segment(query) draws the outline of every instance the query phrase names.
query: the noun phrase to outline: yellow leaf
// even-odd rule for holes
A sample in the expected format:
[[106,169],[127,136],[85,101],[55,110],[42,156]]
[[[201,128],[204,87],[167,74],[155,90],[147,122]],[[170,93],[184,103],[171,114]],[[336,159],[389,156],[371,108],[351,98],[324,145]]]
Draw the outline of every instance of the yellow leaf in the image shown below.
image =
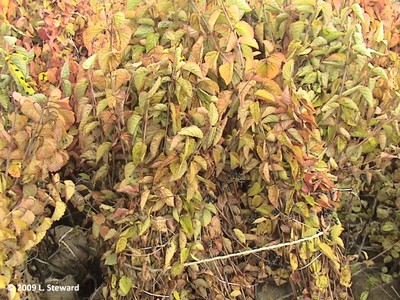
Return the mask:
[[57,221],[61,219],[61,218],[64,214],[66,210],[66,204],[64,202],[60,201],[56,201],[55,209],[51,219],[54,221]]
[[231,83],[233,76],[233,70],[234,66],[233,62],[228,62],[223,64],[219,67],[219,71],[221,76],[227,85]]
[[[0,275],[0,289],[5,289],[6,287],[9,283],[11,278],[9,277],[11,276],[8,276]],[[2,271],[7,274],[12,274],[12,272],[6,268],[8,273],[4,272],[5,270]]]
[[322,253],[325,255],[334,263],[335,267],[339,268],[339,264],[335,255],[331,247],[328,245],[324,243],[320,243],[318,246]]
[[217,51],[211,51],[207,53],[204,58],[205,61],[214,73],[218,72],[217,71],[217,63],[219,55],[219,52]]
[[172,259],[177,249],[177,246],[174,240],[173,242],[172,240],[171,244],[166,251],[165,260],[164,268],[168,268],[171,264]]
[[329,279],[324,275],[319,275],[316,279],[316,284],[318,288],[320,291],[324,291],[329,285]]
[[208,20],[208,25],[210,29],[211,33],[213,31],[214,27],[215,24],[221,12],[221,9],[218,9],[211,13],[211,14]]
[[21,175],[22,161],[18,160],[14,160],[9,164],[8,171],[9,175],[15,178],[19,178]]
[[340,274],[341,274],[340,278],[340,282],[343,286],[350,287],[351,285],[351,278],[352,276],[351,271],[349,265],[343,265],[345,266],[341,266]]
[[73,195],[74,195],[75,191],[75,183],[70,180],[66,180],[64,181],[65,189],[65,197],[66,201],[70,200]]
[[240,36],[239,43],[250,46],[251,47],[256,49],[260,49],[259,48],[257,41],[252,37],[246,36],[242,36],[241,38]]
[[241,295],[241,291],[239,290],[235,290],[231,292],[230,295],[231,297],[235,298]]
[[[50,218],[45,218],[40,226],[36,229],[36,233],[35,242],[32,246],[36,245],[43,239],[46,234],[47,231],[51,226],[53,222]],[[27,250],[29,250],[29,248],[24,249]]]
[[269,92],[265,90],[258,90],[255,93],[255,97],[256,95],[257,99],[268,101],[268,100],[270,101],[274,101],[275,97]]
[[178,134],[182,135],[195,137],[199,138],[203,138],[203,133],[200,128],[194,125],[192,125],[181,129],[178,133]]
[[145,190],[141,195],[140,204],[141,210],[143,210],[147,202],[150,192],[150,190]]
[[334,241],[337,244],[343,248],[344,248],[344,244],[342,239],[340,237],[341,234],[344,229],[340,224],[338,225],[336,225],[332,226],[330,234],[333,242]]
[[236,31],[239,36],[244,36],[252,38],[254,37],[254,31],[251,25],[244,21],[240,21],[236,23],[234,27],[235,27]]
[[143,223],[141,227],[141,229],[139,233],[139,236],[143,235],[150,227],[151,223],[151,220],[150,215]]
[[116,244],[116,253],[119,253],[125,250],[127,245],[127,238],[125,237],[120,237]]
[[28,59],[26,55],[19,53],[14,53],[9,56],[6,57],[7,64],[11,75],[18,87],[22,88],[22,90],[25,94],[29,95],[33,95],[35,92],[33,88],[28,84],[26,80],[26,76],[28,75],[28,70],[27,65]]
[[169,207],[174,207],[174,196],[172,192],[167,188],[164,187],[160,187],[160,193],[163,200],[165,201],[166,205],[171,206]]
[[298,261],[296,255],[294,253],[290,253],[289,255],[290,261],[291,270],[294,271],[298,268]]
[[246,238],[244,233],[239,229],[236,228],[234,229],[233,230],[235,234],[235,235],[241,243],[245,244],[246,242]]
[[39,81],[44,82],[48,81],[48,72],[46,71],[47,72],[42,72],[38,74],[38,77]]
[[188,71],[194,74],[199,77],[203,77],[200,67],[196,63],[192,62],[186,62],[182,67],[183,69]]
[[120,280],[119,281],[119,292],[122,296],[126,296],[129,292],[132,287],[133,284],[132,279],[126,276],[122,276]]
[[27,227],[27,223],[22,220],[19,218],[14,217],[13,219],[13,223],[15,230],[16,235],[19,236],[23,230]]

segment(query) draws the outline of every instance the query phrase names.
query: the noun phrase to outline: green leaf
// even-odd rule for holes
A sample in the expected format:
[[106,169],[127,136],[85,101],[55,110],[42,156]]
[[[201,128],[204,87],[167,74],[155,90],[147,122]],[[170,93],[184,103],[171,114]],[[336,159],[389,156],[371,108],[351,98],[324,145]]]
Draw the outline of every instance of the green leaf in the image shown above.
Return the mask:
[[139,165],[143,160],[146,153],[147,148],[146,144],[144,144],[140,141],[136,141],[133,148],[132,149],[132,161],[135,166]]
[[388,221],[389,222],[385,222],[381,227],[381,230],[387,232],[389,232],[394,230],[398,227],[392,222]]
[[299,39],[301,39],[302,34],[304,34],[305,25],[304,21],[297,21],[291,24],[290,25],[289,30],[289,34],[292,40]]
[[190,237],[193,235],[193,225],[191,217],[189,215],[185,215],[181,217],[179,221],[181,225],[183,230],[186,234],[189,238]]
[[260,106],[258,101],[255,101],[250,103],[250,111],[253,118],[256,124],[258,124],[260,122],[261,118]]
[[123,276],[119,281],[119,294],[122,296],[126,296],[129,292],[131,289],[133,284],[132,279],[126,276]]
[[67,60],[63,65],[61,71],[61,79],[68,79],[70,74],[70,67],[69,60]]
[[178,132],[178,134],[188,136],[200,138],[203,138],[203,133],[200,128],[194,125],[191,125],[191,126],[183,128]]
[[261,191],[261,186],[259,182],[255,182],[248,191],[248,193],[247,191],[248,196],[253,196],[257,194]]
[[212,215],[210,211],[209,210],[205,210],[203,211],[202,220],[202,226],[204,227],[208,226],[211,222],[212,218]]
[[360,87],[360,92],[363,96],[364,98],[367,102],[370,107],[373,107],[373,97],[371,89],[367,87]]
[[380,77],[385,79],[388,80],[388,77],[386,73],[385,69],[384,69],[380,67],[376,67],[372,69],[372,72]]
[[62,79],[61,86],[63,91],[66,97],[67,97],[71,96],[72,92],[72,85],[70,81],[66,79],[64,79],[63,81]]
[[292,81],[294,69],[294,60],[292,59],[290,59],[284,64],[282,73],[284,80],[288,81],[288,82]]
[[363,291],[360,296],[360,300],[367,300],[369,295],[369,291]]
[[246,0],[227,0],[226,3],[229,6],[235,5],[241,10],[244,12],[250,12],[252,10],[250,6],[249,5]]
[[140,122],[142,118],[140,115],[133,113],[129,119],[128,118],[127,124],[127,128],[129,133],[134,137],[136,137],[137,132],[139,128],[139,122]]
[[360,5],[358,3],[354,3],[351,7],[353,11],[362,23],[363,22],[365,21],[364,16],[364,12]]
[[253,37],[243,36],[239,39],[240,44],[246,45],[256,49],[259,49],[259,46],[257,42]]
[[10,36],[3,36],[4,41],[9,45],[12,46],[14,46],[18,39],[16,37]]
[[368,57],[368,58],[372,58],[371,52],[372,50],[368,48],[364,45],[360,44],[357,44],[353,46],[353,50],[354,50],[359,53]]
[[[171,275],[174,276],[178,276],[182,275],[182,274],[184,270],[184,265],[182,263],[176,262],[172,265],[171,270]],[[175,298],[177,299],[179,299],[180,298]],[[175,297],[175,295],[173,296]]]
[[140,233],[139,231],[139,236],[143,235],[150,227],[151,223],[151,218],[152,217],[148,216],[141,226]]
[[152,32],[146,36],[146,51],[147,53],[154,48],[157,44],[159,40],[160,37],[161,36],[157,33]]
[[359,109],[357,105],[354,101],[349,98],[342,98],[340,104],[340,105],[351,109],[357,111],[359,111]]
[[182,264],[186,262],[190,252],[188,248],[186,247],[182,249],[180,255],[180,260]]
[[136,36],[140,38],[146,38],[147,36],[148,35],[154,32],[154,28],[150,26],[144,25],[140,25],[137,29],[134,34],[134,36]]
[[111,253],[113,254],[108,255],[105,260],[105,265],[116,265],[117,263],[117,254],[115,253]]

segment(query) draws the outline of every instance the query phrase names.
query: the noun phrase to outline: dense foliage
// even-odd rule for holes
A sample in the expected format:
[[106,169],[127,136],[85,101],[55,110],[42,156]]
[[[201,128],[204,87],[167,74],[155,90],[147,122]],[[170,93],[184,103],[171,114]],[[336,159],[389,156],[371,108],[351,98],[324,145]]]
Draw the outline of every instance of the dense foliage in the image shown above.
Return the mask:
[[[400,135],[398,123],[400,110],[399,76],[399,5],[390,1],[252,1],[238,0],[216,1],[151,0],[105,1],[55,1],[33,2],[20,0],[0,2],[0,63],[1,67],[0,102],[2,109],[0,125],[0,286],[38,280],[27,271],[31,251],[44,237],[48,229],[66,213],[67,204],[87,216],[88,237],[97,242],[105,280],[102,292],[105,299],[152,299],[156,296],[177,299],[252,299],[257,284],[272,276],[277,284],[290,280],[294,293],[307,299],[339,299],[351,296],[350,254],[382,253],[388,265],[381,276],[387,283],[399,274],[399,198],[400,192],[398,168]],[[249,255],[235,255],[241,251],[282,244],[287,245]],[[11,299],[19,299],[21,295],[12,288],[8,294]],[[222,260],[217,257],[234,254]],[[341,236],[345,226],[348,233]]]

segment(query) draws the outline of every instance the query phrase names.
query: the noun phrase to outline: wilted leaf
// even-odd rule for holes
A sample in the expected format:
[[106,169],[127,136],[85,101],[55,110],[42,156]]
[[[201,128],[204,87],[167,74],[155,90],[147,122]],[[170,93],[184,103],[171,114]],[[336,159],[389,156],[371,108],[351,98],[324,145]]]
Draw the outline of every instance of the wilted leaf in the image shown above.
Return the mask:
[[268,198],[271,203],[275,208],[279,208],[279,188],[275,185],[273,185],[268,188]]
[[172,192],[167,188],[163,187],[160,187],[160,194],[162,198],[168,206],[173,207],[174,207],[174,196]]

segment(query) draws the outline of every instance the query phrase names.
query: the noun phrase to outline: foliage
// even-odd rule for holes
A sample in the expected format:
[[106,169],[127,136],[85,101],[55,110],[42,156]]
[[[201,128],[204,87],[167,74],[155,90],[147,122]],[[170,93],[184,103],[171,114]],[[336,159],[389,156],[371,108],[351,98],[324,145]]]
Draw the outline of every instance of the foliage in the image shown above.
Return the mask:
[[[0,103],[4,110],[0,123],[1,195],[1,267],[0,287],[20,281],[27,252],[41,240],[54,221],[61,217],[68,201],[91,218],[90,235],[103,246],[101,258],[107,278],[102,292],[105,299],[134,298],[144,299],[171,295],[176,299],[227,299],[254,296],[254,285],[270,276],[278,283],[290,280],[294,289],[306,298],[345,298],[352,282],[341,233],[344,229],[336,215],[336,209],[356,213],[357,204],[369,208],[367,214],[348,214],[341,217],[344,223],[360,218],[371,221],[376,211],[380,224],[372,222],[366,227],[371,243],[386,250],[394,260],[400,251],[392,245],[398,238],[398,172],[383,173],[398,156],[399,74],[399,42],[397,4],[380,0],[381,11],[368,2],[320,1],[201,1],[163,0],[114,2],[65,0],[54,2],[4,2],[0,8],[2,44],[0,61],[2,68]],[[204,259],[317,235],[314,240],[253,255],[195,264]],[[348,196],[360,193],[365,186],[378,194],[373,206],[361,198],[355,199]],[[342,206],[335,180],[343,187],[352,187],[353,193],[343,195]],[[12,290],[10,297],[20,297]]]

